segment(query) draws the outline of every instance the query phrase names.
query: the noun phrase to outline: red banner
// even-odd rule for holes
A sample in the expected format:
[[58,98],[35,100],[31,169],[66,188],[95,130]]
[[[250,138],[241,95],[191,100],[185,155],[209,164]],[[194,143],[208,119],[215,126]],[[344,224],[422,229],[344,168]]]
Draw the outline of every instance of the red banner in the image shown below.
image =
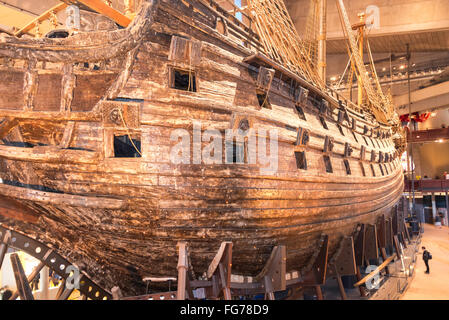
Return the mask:
[[[430,112],[426,113],[418,114],[420,113],[416,112],[411,115],[412,120],[415,122],[424,122],[429,118],[431,114]],[[400,116],[400,121],[403,122],[410,122],[408,113]]]

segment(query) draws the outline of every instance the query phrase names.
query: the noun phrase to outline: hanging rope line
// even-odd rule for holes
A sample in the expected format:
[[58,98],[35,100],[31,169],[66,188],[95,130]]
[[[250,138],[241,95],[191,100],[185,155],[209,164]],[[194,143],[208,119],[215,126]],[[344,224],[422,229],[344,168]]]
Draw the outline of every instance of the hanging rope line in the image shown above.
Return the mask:
[[286,8],[283,0],[249,0],[248,5],[249,11],[252,16],[255,27],[266,52],[272,59],[285,66],[303,78],[321,89],[325,89],[325,84],[318,74],[316,64],[310,56],[304,42],[300,38]]
[[136,152],[142,157],[142,154],[138,149],[134,143],[130,133],[129,130],[128,126],[127,126],[122,113],[122,111],[119,107],[119,113],[122,121],[127,133],[129,139]]

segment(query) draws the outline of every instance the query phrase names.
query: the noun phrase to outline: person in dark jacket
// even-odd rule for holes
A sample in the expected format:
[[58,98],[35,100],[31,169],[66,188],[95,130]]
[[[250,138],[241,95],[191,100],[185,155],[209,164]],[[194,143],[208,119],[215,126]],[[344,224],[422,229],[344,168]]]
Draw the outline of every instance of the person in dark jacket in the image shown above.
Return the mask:
[[423,260],[425,264],[427,269],[426,269],[425,273],[429,274],[430,273],[429,266],[429,260],[432,259],[430,252],[423,246],[422,248],[423,250]]
[[13,294],[13,292],[7,287],[5,287],[2,295],[2,300],[9,300]]

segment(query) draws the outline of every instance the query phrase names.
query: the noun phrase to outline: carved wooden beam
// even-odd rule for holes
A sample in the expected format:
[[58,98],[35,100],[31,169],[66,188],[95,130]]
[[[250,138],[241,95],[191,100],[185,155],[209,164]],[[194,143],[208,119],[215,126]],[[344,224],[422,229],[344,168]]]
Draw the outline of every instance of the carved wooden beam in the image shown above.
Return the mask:
[[63,76],[61,82],[61,97],[60,112],[65,113],[70,111],[73,98],[74,89],[76,84],[76,77],[73,71],[73,65],[74,64],[70,63],[63,66]]
[[75,121],[69,121],[66,126],[64,132],[63,136],[59,145],[60,148],[64,149],[68,148],[72,139],[75,125]]
[[120,72],[120,73],[115,81],[108,91],[106,95],[110,100],[114,100],[118,96],[120,92],[124,87],[132,71],[136,55],[140,45],[137,46],[137,47],[127,52],[125,61],[124,66]]
[[33,59],[34,60],[27,60],[25,69],[23,90],[24,94],[24,110],[31,111],[33,107],[34,98],[37,92],[38,82],[38,74],[36,68],[37,61]]
[[5,117],[2,123],[0,123],[0,139],[3,139],[17,124],[18,126],[18,121],[16,118],[12,117]]

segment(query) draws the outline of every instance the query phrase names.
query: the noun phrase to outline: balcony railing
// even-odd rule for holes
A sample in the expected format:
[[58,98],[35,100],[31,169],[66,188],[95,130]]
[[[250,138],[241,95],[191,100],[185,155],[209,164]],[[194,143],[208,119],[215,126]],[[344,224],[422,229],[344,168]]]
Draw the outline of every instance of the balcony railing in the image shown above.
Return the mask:
[[[414,188],[415,192],[445,192],[449,191],[449,180],[443,179],[435,179],[429,180],[425,179],[427,180],[415,180],[414,183]],[[404,182],[404,191],[407,192],[411,192],[412,188],[412,181],[406,179]]]
[[410,133],[411,132],[407,131],[407,138],[408,142],[416,143],[423,142],[442,142],[445,140],[449,139],[449,128],[442,128],[438,129],[432,129],[426,130],[412,131],[410,137]]

